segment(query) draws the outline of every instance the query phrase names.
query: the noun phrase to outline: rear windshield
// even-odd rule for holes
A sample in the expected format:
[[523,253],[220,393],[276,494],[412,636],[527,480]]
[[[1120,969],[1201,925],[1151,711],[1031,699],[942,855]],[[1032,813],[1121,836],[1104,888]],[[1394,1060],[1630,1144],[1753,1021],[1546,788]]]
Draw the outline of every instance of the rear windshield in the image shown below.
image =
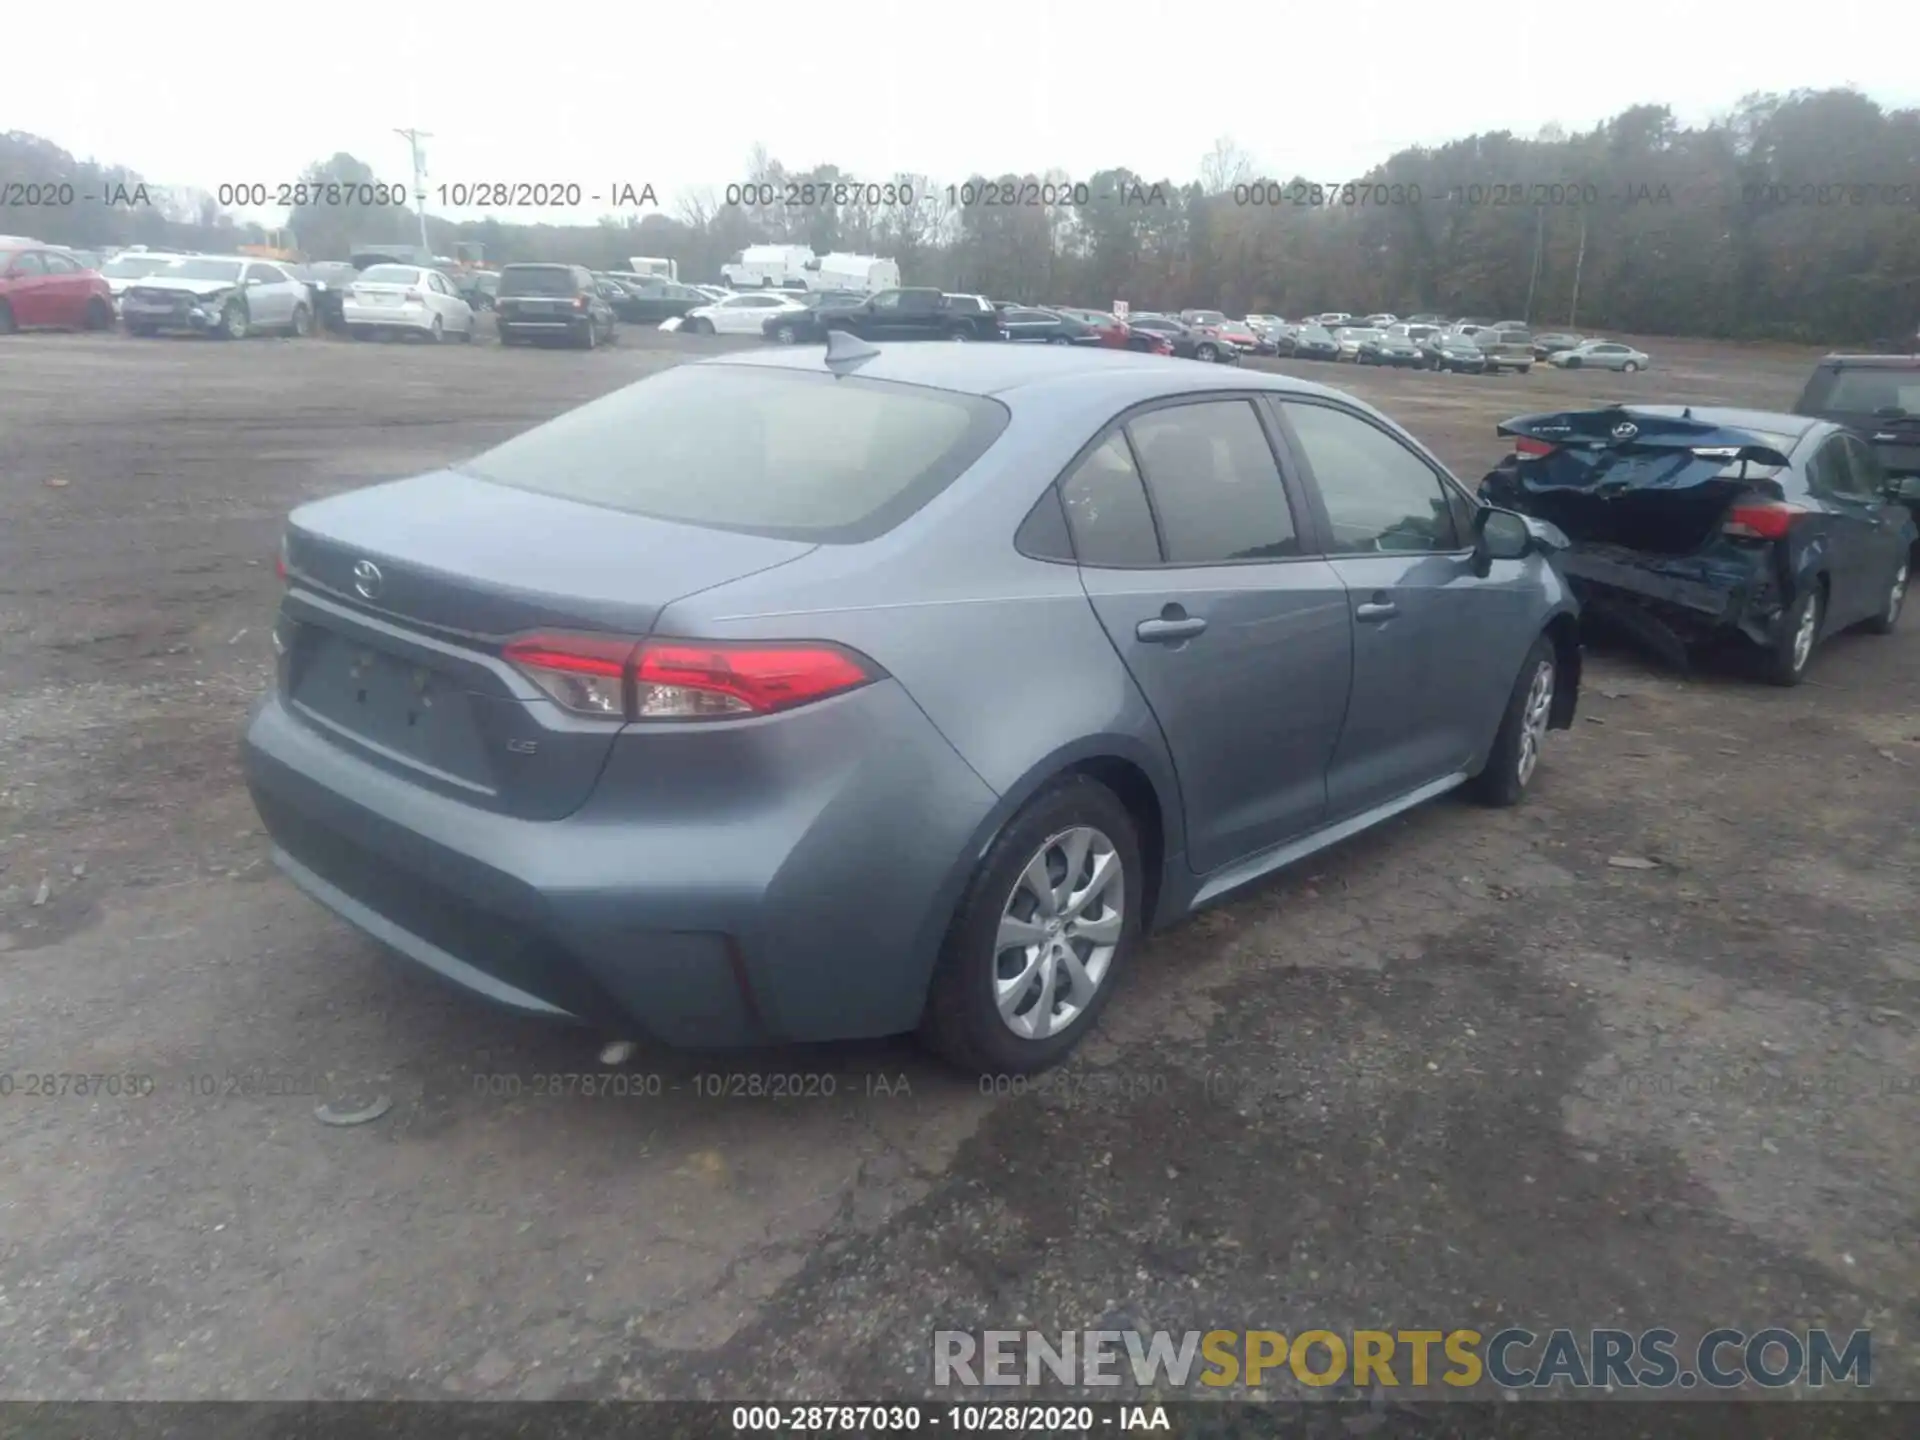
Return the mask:
[[190,259],[179,260],[176,266],[169,268],[167,273],[182,279],[217,281],[238,281],[241,273],[241,262],[215,259]]
[[420,283],[420,272],[415,268],[391,265],[373,265],[361,273],[358,279],[375,284],[416,285]]
[[1004,407],[986,398],[862,378],[752,366],[707,364],[675,367],[560,416],[458,467],[480,479],[665,520],[777,537],[843,544],[870,539],[900,523],[955,479],[989,447],[1008,421]]
[[1816,369],[1801,403],[1801,409],[1864,415],[1897,409],[1909,415],[1920,415],[1920,371],[1888,368],[1830,368]]
[[105,276],[113,278],[135,278],[153,274],[171,265],[175,257],[139,257],[128,256],[116,258],[106,263],[101,272]]
[[545,267],[514,267],[502,271],[497,293],[505,295],[570,295],[575,292],[576,284],[572,271],[563,266]]

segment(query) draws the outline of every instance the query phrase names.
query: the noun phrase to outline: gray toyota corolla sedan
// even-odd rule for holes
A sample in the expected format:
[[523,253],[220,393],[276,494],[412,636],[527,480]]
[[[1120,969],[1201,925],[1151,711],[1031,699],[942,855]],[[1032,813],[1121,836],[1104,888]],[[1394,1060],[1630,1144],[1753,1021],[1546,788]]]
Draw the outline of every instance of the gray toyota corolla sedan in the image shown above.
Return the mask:
[[1017,1073],[1053,1063],[1088,1032],[1147,930],[1455,786],[1511,805],[1534,777],[1547,730],[1571,723],[1579,678],[1575,606],[1548,557],[1565,540],[1547,523],[1480,507],[1422,447],[1380,414],[1338,392],[1284,377],[1079,347],[875,346],[841,335],[826,350],[741,353],[668,370],[554,419],[462,465],[301,506],[285,533],[278,684],[249,720],[245,769],[281,868],[306,891],[389,948],[515,1010],[698,1047],[873,1036],[916,1029],[962,1066]]

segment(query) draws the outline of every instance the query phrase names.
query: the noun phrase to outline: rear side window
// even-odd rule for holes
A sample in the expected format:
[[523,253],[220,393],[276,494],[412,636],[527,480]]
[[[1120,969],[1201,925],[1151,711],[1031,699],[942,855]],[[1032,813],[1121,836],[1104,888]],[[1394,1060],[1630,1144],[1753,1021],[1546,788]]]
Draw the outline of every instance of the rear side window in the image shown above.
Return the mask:
[[1461,548],[1450,498],[1435,471],[1401,441],[1357,416],[1325,406],[1289,402],[1283,407],[1325,504],[1331,531],[1331,554],[1448,551]]
[[540,266],[536,267],[510,267],[502,271],[498,293],[507,296],[530,295],[569,296],[575,292],[575,278],[571,270],[564,266]]
[[1161,556],[1152,513],[1141,478],[1124,435],[1116,432],[1086,457],[1060,487],[1076,556],[1082,565],[1117,567],[1158,565]]
[[1177,566],[1291,557],[1300,554],[1300,545],[1272,448],[1251,402],[1232,400],[1179,405],[1146,412],[1126,426],[1137,449],[1163,535],[1166,561]]
[[1911,415],[1920,415],[1920,369],[1904,370],[1889,368],[1836,368],[1821,367],[1814,372],[1799,406],[1801,410],[1866,415],[1897,409]]
[[866,379],[754,366],[702,364],[671,369],[581,407],[491,449],[459,469],[485,480],[684,524],[829,543],[869,540],[900,523],[953,481],[993,443],[1008,421],[1004,407],[988,398]]

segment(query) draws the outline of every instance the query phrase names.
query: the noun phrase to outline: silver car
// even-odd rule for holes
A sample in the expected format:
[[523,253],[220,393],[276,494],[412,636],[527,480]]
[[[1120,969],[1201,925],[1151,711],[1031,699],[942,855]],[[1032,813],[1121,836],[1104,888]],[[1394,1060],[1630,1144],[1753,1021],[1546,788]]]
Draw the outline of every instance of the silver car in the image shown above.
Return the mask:
[[1548,364],[1561,368],[1600,368],[1630,373],[1649,368],[1649,355],[1618,342],[1590,339],[1570,349],[1553,352],[1546,357]]
[[1421,444],[1369,406],[1316,384],[1123,352],[1052,346],[877,346],[836,334],[824,348],[742,352],[667,370],[572,411],[457,466],[316,501],[293,512],[283,542],[277,685],[252,711],[243,748],[248,782],[283,871],[319,902],[425,969],[513,1010],[696,1047],[918,1032],[962,1067],[1017,1074],[1054,1063],[1089,1031],[1148,931],[1422,802],[1463,786],[1492,805],[1516,804],[1535,777],[1547,731],[1572,722],[1580,671],[1575,605],[1547,554],[1564,542],[1552,525],[1480,506]]
[[150,335],[162,330],[186,330],[210,334],[221,339],[239,339],[266,331],[306,337],[313,329],[313,294],[308,285],[275,262],[247,257],[191,256],[181,258],[153,274],[134,278],[119,299],[123,328],[132,335]]

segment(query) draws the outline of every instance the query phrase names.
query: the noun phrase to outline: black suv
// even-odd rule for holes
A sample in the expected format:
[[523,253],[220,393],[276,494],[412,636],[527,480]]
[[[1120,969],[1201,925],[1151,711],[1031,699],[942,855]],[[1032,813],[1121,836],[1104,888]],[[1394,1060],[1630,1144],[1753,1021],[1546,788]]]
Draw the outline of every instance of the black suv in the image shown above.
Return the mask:
[[587,349],[617,340],[617,318],[594,275],[577,264],[509,264],[501,269],[495,300],[496,324],[502,346],[544,339],[563,339]]
[[1818,362],[1793,410],[1798,414],[1829,420],[1847,426],[1872,444],[1889,481],[1898,485],[1897,496],[1920,519],[1920,354],[1910,355],[1829,355]]
[[949,295],[933,288],[904,288],[881,291],[859,304],[820,313],[818,322],[827,329],[848,331],[864,339],[876,341],[929,339],[955,341],[994,340],[1004,338],[997,311],[989,300],[973,295]]

